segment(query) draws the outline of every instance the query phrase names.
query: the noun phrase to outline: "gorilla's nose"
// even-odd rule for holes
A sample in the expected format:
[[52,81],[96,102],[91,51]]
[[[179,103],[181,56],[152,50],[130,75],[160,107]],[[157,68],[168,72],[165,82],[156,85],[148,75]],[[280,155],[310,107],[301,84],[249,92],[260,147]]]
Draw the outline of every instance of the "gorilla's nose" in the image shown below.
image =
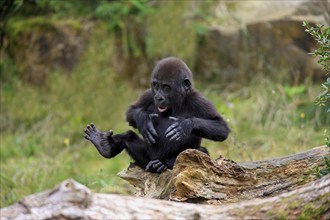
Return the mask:
[[164,98],[162,97],[158,97],[157,100],[159,103],[163,102],[164,100]]
[[162,96],[155,96],[155,100],[157,103],[161,103],[165,101],[164,97]]

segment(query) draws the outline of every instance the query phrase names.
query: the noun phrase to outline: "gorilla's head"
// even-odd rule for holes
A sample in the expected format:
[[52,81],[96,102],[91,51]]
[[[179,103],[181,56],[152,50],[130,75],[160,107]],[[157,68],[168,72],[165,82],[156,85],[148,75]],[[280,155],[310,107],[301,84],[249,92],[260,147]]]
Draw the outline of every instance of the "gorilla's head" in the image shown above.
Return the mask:
[[192,74],[190,70],[186,64],[181,60],[177,58],[173,57],[169,57],[163,59],[157,63],[152,73],[151,80],[151,85],[154,96],[154,103],[160,113],[165,113],[180,107],[188,93],[190,93],[193,89],[193,85]]

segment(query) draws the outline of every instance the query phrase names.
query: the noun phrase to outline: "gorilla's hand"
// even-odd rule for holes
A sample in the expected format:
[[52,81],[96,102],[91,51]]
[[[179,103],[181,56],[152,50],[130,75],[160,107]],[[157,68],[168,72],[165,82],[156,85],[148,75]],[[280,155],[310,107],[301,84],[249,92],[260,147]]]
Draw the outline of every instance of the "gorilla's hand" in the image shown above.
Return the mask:
[[172,140],[179,141],[183,139],[186,136],[191,134],[193,127],[193,123],[192,119],[185,119],[181,120],[181,121],[175,118],[172,117],[170,118],[176,122],[169,126],[165,132],[166,137],[170,139],[172,142]]
[[111,143],[113,143],[113,137],[112,139],[113,131],[111,130],[107,132],[103,132],[99,131],[93,123],[89,124],[91,125],[87,125],[87,126],[84,130],[85,133],[84,138],[92,142],[102,156],[107,158],[111,157]]
[[152,145],[156,143],[155,137],[158,137],[158,135],[154,127],[152,120],[155,116],[156,117],[158,116],[154,114],[149,115],[149,117],[146,113],[145,116],[143,120],[141,120],[142,124],[141,126],[138,126],[139,130],[143,137],[146,142],[148,142],[148,144]]
[[107,132],[103,132],[99,131],[93,123],[89,124],[91,125],[87,125],[87,126],[84,130],[85,133],[84,138],[90,141],[96,146],[104,146],[108,145],[108,141],[109,143],[112,139],[113,131],[111,130]]

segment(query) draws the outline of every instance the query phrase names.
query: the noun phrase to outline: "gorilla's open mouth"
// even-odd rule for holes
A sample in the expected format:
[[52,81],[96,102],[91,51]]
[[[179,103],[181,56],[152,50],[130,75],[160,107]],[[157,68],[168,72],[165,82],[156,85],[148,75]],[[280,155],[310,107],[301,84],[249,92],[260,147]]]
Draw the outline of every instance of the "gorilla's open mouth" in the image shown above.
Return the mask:
[[159,106],[158,109],[159,113],[160,111],[161,113],[166,111],[168,107],[164,106],[166,107]]

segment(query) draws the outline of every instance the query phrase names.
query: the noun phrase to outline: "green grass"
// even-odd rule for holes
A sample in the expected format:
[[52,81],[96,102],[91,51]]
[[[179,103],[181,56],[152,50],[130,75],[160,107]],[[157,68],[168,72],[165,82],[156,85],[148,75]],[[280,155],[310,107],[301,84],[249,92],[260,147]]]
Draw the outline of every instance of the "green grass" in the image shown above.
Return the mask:
[[291,154],[325,144],[323,133],[330,123],[330,115],[326,112],[326,108],[315,107],[314,100],[319,90],[319,85],[315,85],[308,83],[301,89],[292,95],[290,90],[297,90],[297,87],[289,87],[274,83],[266,79],[258,79],[258,81],[251,82],[249,86],[235,91],[218,91],[215,89],[207,90],[203,93],[216,104],[218,110],[225,116],[232,129],[232,134],[224,144],[206,141],[212,150],[214,156],[221,154],[238,161],[258,160]]
[[[109,160],[101,157],[90,143],[83,139],[83,130],[87,123],[93,122],[102,130],[113,129],[117,134],[130,128],[125,121],[125,113],[129,105],[141,94],[142,90],[131,86],[135,82],[128,82],[111,69],[110,58],[114,52],[112,46],[114,42],[102,31],[105,27],[95,28],[87,50],[79,65],[70,75],[54,72],[49,76],[47,86],[40,88],[29,86],[11,76],[1,85],[1,104],[0,127],[1,148],[0,163],[1,167],[0,178],[1,194],[0,207],[6,206],[29,194],[50,188],[67,178],[73,178],[86,185],[96,192],[129,193],[130,189],[126,183],[117,177],[116,173],[128,166],[130,159],[124,152],[116,158]],[[212,101],[228,122],[232,130],[230,137],[223,143],[204,141],[203,145],[209,149],[212,157],[215,158],[221,154],[237,161],[257,160],[290,154],[301,151],[324,144],[323,130],[330,124],[330,118],[325,110],[314,105],[314,100],[320,89],[319,85],[308,83],[299,87],[287,86],[264,79],[259,79],[246,87],[231,89],[223,89],[218,85],[209,85],[196,83],[199,90]]]

